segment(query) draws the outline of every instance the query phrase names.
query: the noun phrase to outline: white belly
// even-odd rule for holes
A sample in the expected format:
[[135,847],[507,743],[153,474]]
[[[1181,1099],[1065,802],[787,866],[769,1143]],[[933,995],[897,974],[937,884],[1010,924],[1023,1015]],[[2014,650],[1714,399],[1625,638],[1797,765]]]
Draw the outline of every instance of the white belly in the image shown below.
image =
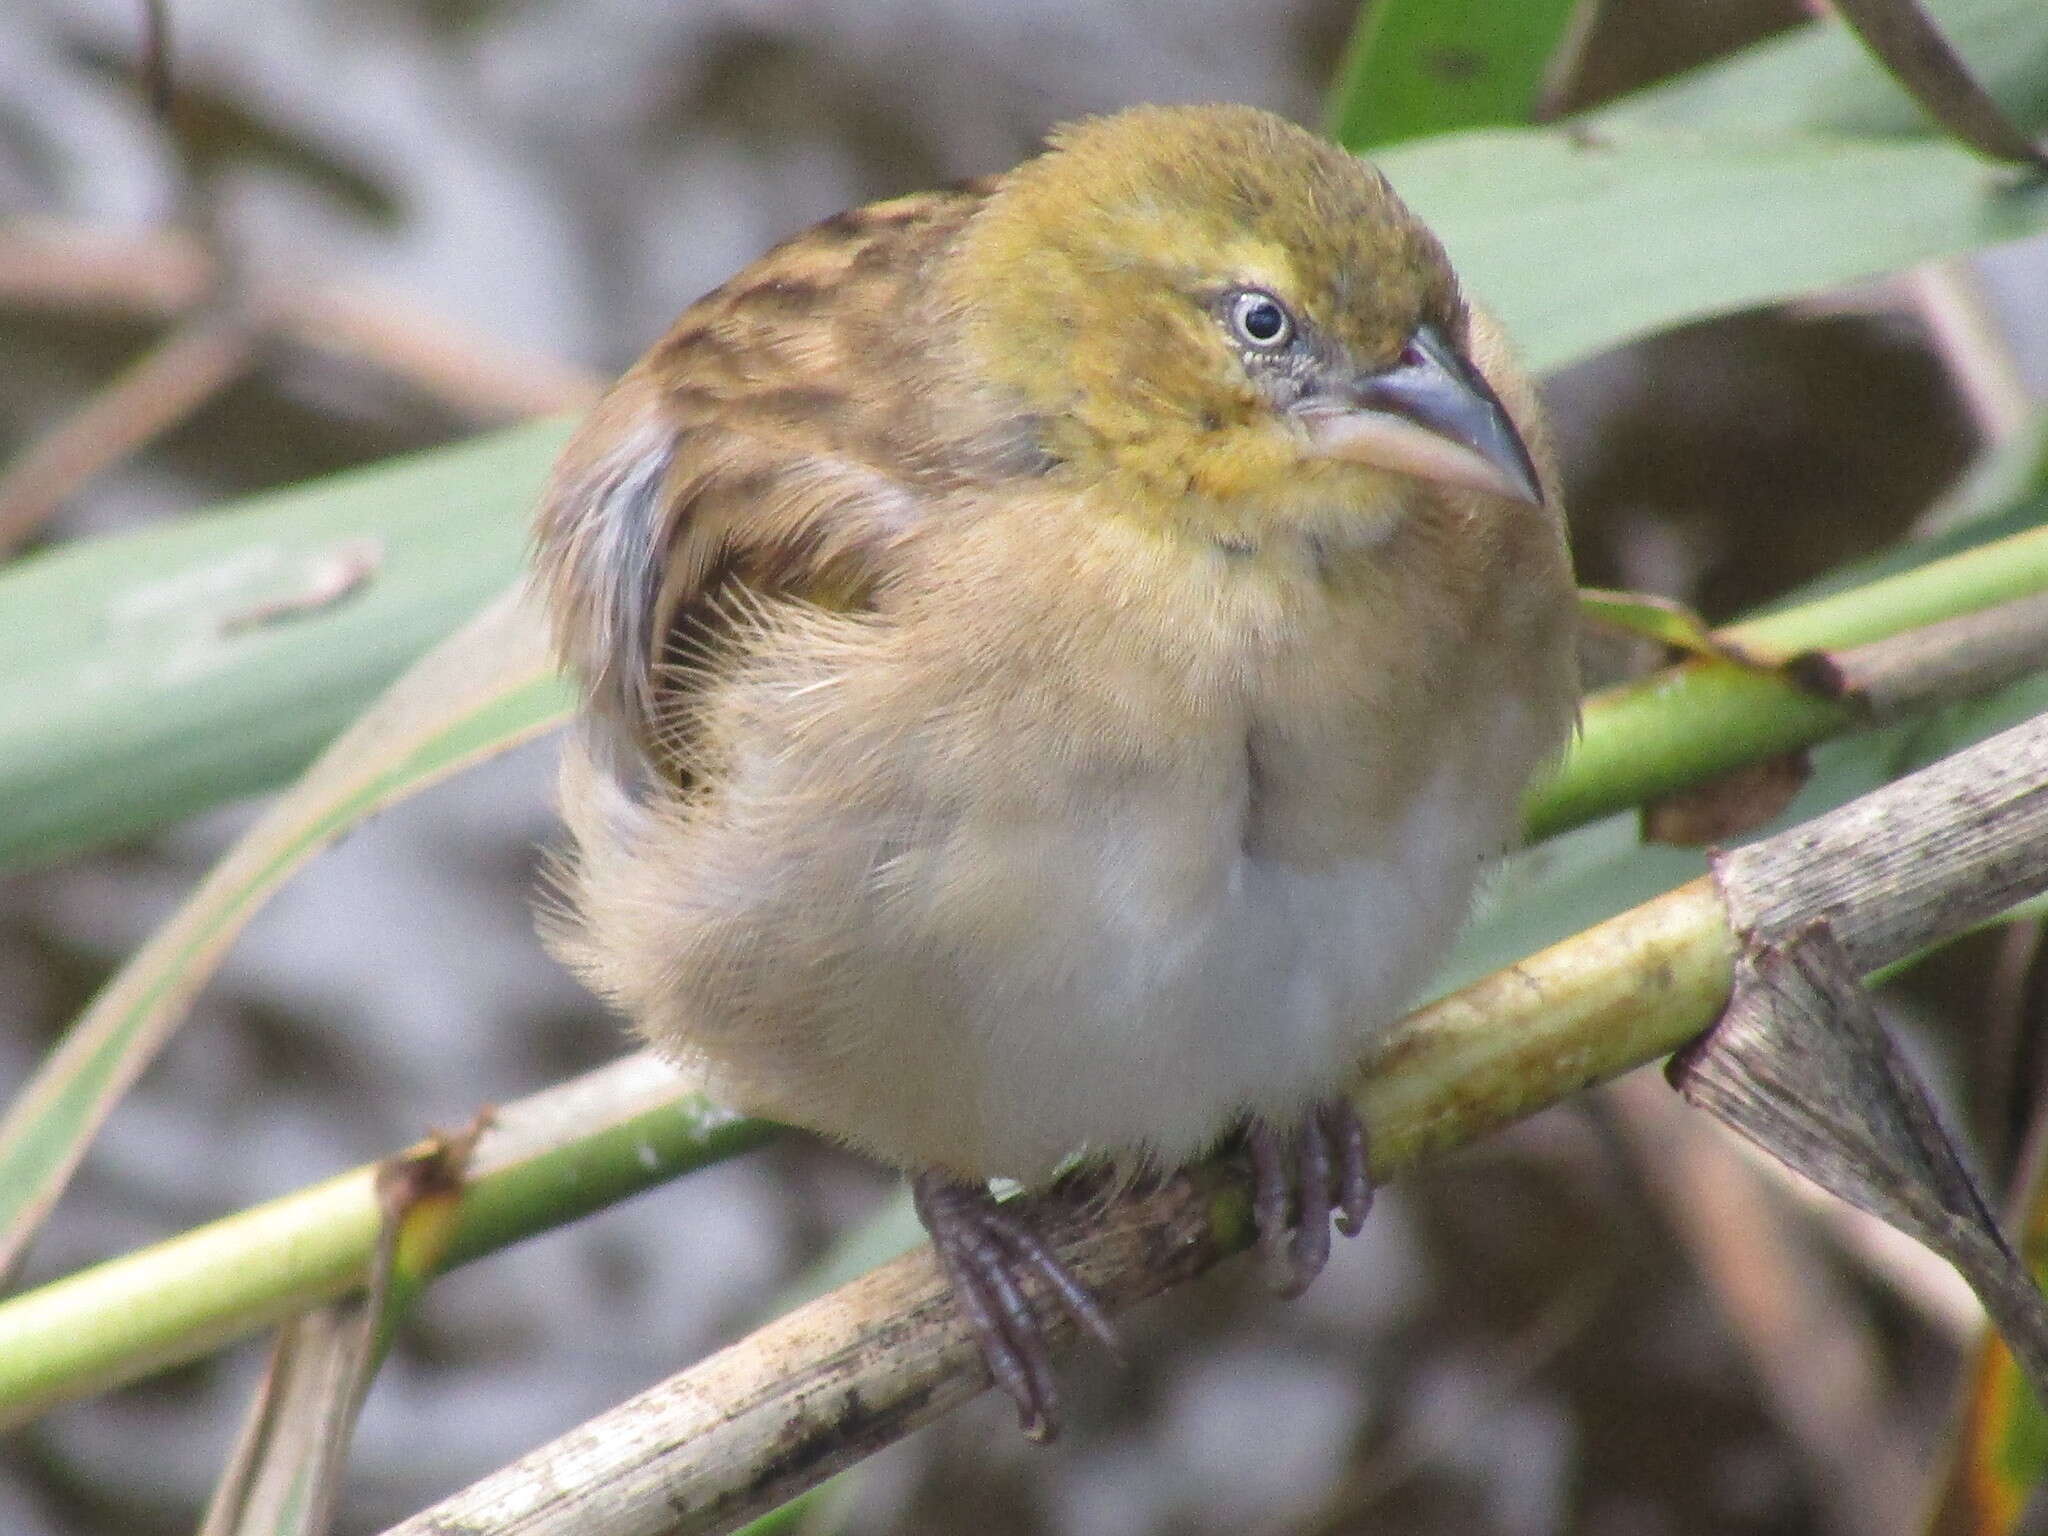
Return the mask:
[[1040,896],[1031,942],[985,954],[969,1027],[981,1053],[977,1099],[984,1162],[993,1169],[1033,1178],[1075,1152],[1145,1154],[1170,1167],[1206,1148],[1248,1112],[1285,1119],[1337,1087],[1375,1032],[1396,1017],[1439,959],[1466,912],[1478,872],[1508,833],[1499,816],[1471,803],[1471,786],[1446,770],[1414,799],[1378,855],[1308,869],[1247,852],[1232,839],[1215,839],[1207,878],[1190,883],[1185,844],[1192,830],[1174,807],[1114,804],[1067,828],[1045,829],[987,872]]

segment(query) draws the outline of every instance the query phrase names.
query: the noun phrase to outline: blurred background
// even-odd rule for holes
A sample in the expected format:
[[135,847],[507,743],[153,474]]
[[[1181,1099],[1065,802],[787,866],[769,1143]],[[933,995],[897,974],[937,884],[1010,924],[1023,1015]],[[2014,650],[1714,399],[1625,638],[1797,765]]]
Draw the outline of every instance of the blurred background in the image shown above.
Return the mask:
[[[227,499],[582,405],[685,305],[770,243],[849,204],[1010,166],[1058,120],[1140,101],[1238,100],[1313,122],[1357,10],[1351,0],[272,0],[190,0],[170,8],[181,145],[167,137],[140,90],[141,6],[121,0],[0,0],[0,501],[30,549],[181,516]],[[1616,1536],[1856,1529],[1832,1460],[1854,1447],[1879,1493],[1919,1488],[1950,1406],[1971,1315],[1944,1273],[1774,1192],[1652,1080],[1588,1096],[1401,1183],[1303,1301],[1278,1306],[1240,1265],[1132,1317],[1130,1368],[1075,1359],[1067,1438],[1029,1450],[990,1400],[877,1458],[820,1517],[850,1532],[1388,1532]],[[390,812],[312,865],[253,926],[172,1046],[122,1107],[32,1257],[30,1284],[327,1175],[617,1054],[621,1033],[538,949],[528,917],[539,848],[553,836],[545,742]],[[1582,579],[1680,596],[1719,619],[1896,539],[2048,378],[2048,250],[2036,243],[1972,265],[1664,335],[1552,377]],[[356,1442],[342,1530],[375,1531],[728,1341],[895,1192],[880,1171],[795,1137],[449,1276],[435,1287],[372,1391]],[[253,1345],[51,1415],[0,1446],[0,1529],[29,1536],[190,1530],[262,1363]],[[137,844],[0,881],[0,1099],[252,816],[236,806]],[[1805,18],[1778,0],[1647,0],[1600,13],[1560,106],[1585,105]],[[2025,934],[1965,943],[1885,999],[1940,1083],[1960,1083],[1989,1021],[2019,1037],[2033,999]],[[52,438],[124,368],[163,342],[165,431],[101,467]],[[1943,340],[1960,290],[2015,339],[2013,381],[1959,380]],[[1956,1093],[1994,1171],[2015,1155],[2008,1110]],[[292,315],[251,348],[232,322],[238,304]],[[170,321],[206,294],[225,327]]]

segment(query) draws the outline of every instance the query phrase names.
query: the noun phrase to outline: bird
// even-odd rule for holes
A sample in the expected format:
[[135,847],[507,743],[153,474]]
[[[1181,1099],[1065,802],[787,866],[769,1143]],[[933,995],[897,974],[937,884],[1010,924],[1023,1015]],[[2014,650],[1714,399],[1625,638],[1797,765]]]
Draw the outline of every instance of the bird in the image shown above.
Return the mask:
[[813,1131],[900,1169],[989,1370],[1033,1439],[1057,1432],[1058,1399],[1035,1295],[1114,1345],[1100,1306],[991,1180],[1037,1189],[1078,1166],[1130,1177],[1178,1168],[1237,1138],[1249,1151],[1258,1242],[1277,1290],[1297,1294],[1367,1215],[1370,1143],[1342,1085],[1448,949],[1488,864],[1516,841],[1521,793],[1564,748],[1576,718],[1573,577],[1540,404],[1493,320],[1467,300],[1442,246],[1368,161],[1262,109],[1226,104],[1136,107],[1054,129],[1040,152],[1004,174],[841,212],[778,246],[689,307],[575,432],[548,481],[534,527],[533,579],[581,705],[561,769],[562,849],[549,943],[652,1044],[744,1111]]

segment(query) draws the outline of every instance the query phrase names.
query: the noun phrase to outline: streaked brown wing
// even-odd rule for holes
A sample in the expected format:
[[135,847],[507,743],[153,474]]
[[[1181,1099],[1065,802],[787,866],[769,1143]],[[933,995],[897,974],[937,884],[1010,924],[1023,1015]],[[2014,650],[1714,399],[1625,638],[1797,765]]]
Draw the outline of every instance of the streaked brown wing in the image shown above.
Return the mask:
[[930,274],[988,188],[972,184],[843,213],[777,248],[684,312],[671,332],[624,377],[564,452],[546,492],[536,525],[536,578],[551,611],[559,656],[582,684],[595,730],[616,769],[638,762],[663,772],[680,772],[669,732],[691,669],[664,666],[678,654],[704,655],[730,626],[735,592],[759,599],[791,598],[846,611],[868,607],[934,495],[976,475],[1002,471],[1013,435],[963,410],[951,389],[940,318],[930,313]]

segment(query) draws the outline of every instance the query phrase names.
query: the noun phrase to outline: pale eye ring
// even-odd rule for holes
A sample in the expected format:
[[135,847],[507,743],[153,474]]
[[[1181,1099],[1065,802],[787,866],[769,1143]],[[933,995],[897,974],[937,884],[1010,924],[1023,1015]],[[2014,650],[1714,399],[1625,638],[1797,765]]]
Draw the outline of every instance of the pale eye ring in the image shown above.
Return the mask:
[[1245,344],[1263,351],[1275,351],[1284,347],[1292,340],[1295,328],[1293,319],[1285,307],[1272,295],[1262,290],[1249,289],[1240,292],[1232,299],[1228,313],[1230,327],[1236,337]]

